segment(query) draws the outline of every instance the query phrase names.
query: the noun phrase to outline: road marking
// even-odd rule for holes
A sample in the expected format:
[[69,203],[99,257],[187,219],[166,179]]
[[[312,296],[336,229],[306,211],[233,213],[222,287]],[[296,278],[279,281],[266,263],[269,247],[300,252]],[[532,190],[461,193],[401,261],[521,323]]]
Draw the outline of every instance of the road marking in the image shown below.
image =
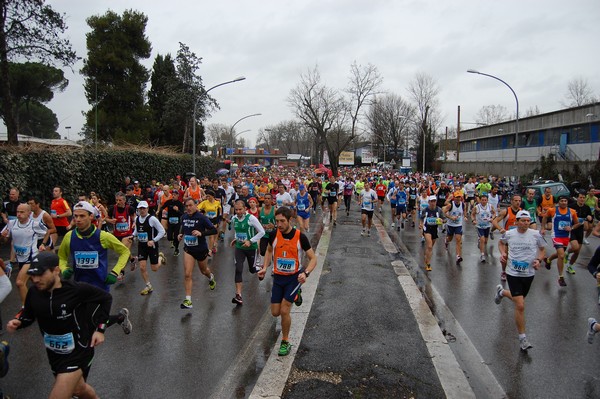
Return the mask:
[[[424,298],[402,261],[398,260],[392,263],[400,284],[408,300],[419,327],[420,331],[431,357],[434,367],[447,398],[475,398],[475,395],[467,379],[440,329],[436,320]],[[375,224],[385,249],[393,247],[393,254],[398,252],[382,224],[375,218]]]
[[324,224],[324,228],[315,252],[317,256],[317,265],[311,273],[311,276],[302,287],[303,304],[299,307],[292,305],[292,326],[290,332],[289,341],[292,345],[292,349],[289,355],[284,357],[278,357],[278,351],[281,338],[281,333],[280,333],[275,345],[249,397],[251,399],[280,398],[282,394],[290,374],[293,362],[302,338],[303,334],[314,299],[330,242],[331,234],[331,229],[329,224]]
[[[473,387],[477,390],[477,396],[498,399],[508,397],[503,389],[469,338],[456,319],[435,287],[431,284],[432,300],[436,305],[437,318],[432,312],[408,269],[401,260],[392,262],[400,284],[405,292],[433,361],[437,373],[443,388],[448,398],[476,397]],[[441,320],[447,331],[452,331],[456,339],[455,345],[460,345],[460,350],[453,352],[443,334],[437,320]],[[391,240],[384,227],[377,218],[375,224],[385,248],[392,244],[395,250],[389,252],[397,253],[396,247]],[[401,252],[406,256],[413,258],[407,248],[400,245]],[[469,380],[466,379],[465,373],[469,375]]]

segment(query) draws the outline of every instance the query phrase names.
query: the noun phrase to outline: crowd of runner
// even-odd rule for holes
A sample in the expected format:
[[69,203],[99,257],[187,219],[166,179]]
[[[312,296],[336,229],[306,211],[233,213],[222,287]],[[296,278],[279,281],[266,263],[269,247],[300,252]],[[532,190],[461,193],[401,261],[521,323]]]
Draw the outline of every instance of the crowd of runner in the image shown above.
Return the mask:
[[[398,231],[418,228],[422,236],[424,272],[432,272],[432,252],[437,239],[442,237],[447,251],[453,245],[457,266],[463,262],[463,230],[468,222],[476,227],[478,238],[474,243],[479,253],[479,261],[485,263],[490,255],[486,248],[497,230],[502,269],[495,299],[497,304],[505,297],[513,300],[521,350],[532,348],[525,334],[524,303],[537,269],[541,266],[551,269],[555,260],[558,286],[567,286],[564,272],[575,274],[573,266],[590,235],[600,236],[598,197],[590,190],[556,198],[547,190],[539,199],[532,188],[520,196],[506,180],[493,177],[440,176],[415,174],[402,175],[394,171],[353,168],[342,169],[338,177],[330,173],[316,175],[310,168],[272,168],[210,179],[191,177],[185,182],[179,175],[163,184],[154,180],[143,184],[128,177],[116,187],[114,198],[102,199],[96,192],[80,193],[72,207],[64,197],[61,187],[55,187],[49,210],[44,210],[39,198],[22,196],[17,188],[12,188],[3,202],[0,239],[11,246],[9,260],[0,261],[0,304],[13,289],[10,279],[13,267],[19,269],[14,280],[23,306],[5,327],[10,331],[26,327],[37,320],[43,335],[51,367],[56,377],[53,393],[95,398],[95,390],[85,382],[93,356],[93,348],[104,341],[104,332],[110,325],[119,324],[127,335],[132,331],[128,308],[111,315],[110,285],[126,280],[126,274],[139,269],[144,282],[140,295],[151,295],[154,290],[147,267],[156,272],[168,262],[164,252],[169,248],[176,258],[183,246],[184,294],[180,309],[192,309],[192,275],[196,265],[205,277],[210,291],[218,285],[210,265],[215,254],[230,247],[234,254],[234,306],[243,306],[244,262],[250,274],[262,281],[272,265],[273,286],[271,300],[271,313],[282,320],[282,339],[278,355],[290,354],[291,304],[302,305],[302,285],[316,266],[316,256],[308,240],[310,216],[320,211],[334,230],[340,213],[349,215],[352,207],[357,206],[361,214],[361,236],[370,237],[375,212],[388,219],[385,225]],[[600,250],[598,246],[587,267],[596,280],[600,304]],[[0,346],[0,376],[6,372],[9,347],[5,341]],[[62,297],[69,317],[53,312],[53,296]],[[591,344],[600,325],[591,317],[588,322],[588,340]],[[555,252],[546,255],[545,237],[550,235]],[[116,265],[109,265],[108,251],[117,254]],[[383,206],[390,206],[389,216],[383,214]]]

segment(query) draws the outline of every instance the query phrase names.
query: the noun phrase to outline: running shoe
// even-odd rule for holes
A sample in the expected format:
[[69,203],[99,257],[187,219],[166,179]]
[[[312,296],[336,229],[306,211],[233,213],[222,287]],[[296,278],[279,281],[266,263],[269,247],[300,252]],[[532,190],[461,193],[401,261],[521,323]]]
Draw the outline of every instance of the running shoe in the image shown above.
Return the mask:
[[232,302],[233,303],[237,305],[243,305],[243,301],[241,295],[237,294],[233,297]]
[[292,345],[287,341],[282,340],[280,346],[278,353],[279,356],[286,356],[290,353]]
[[216,254],[217,253],[217,249],[218,248],[214,247],[212,249],[212,254]]
[[297,306],[301,306],[303,302],[302,293],[301,289],[298,289],[297,293],[294,299],[294,304]]
[[180,308],[183,309],[191,309],[193,308],[192,301],[187,299],[183,299],[185,300],[180,304]]
[[446,234],[446,229],[445,226],[442,230],[442,234]]
[[401,229],[404,229],[405,228],[404,224],[404,220],[402,223],[401,221]]
[[365,236],[366,233],[364,229],[361,231],[361,236]]
[[411,227],[415,228],[413,227],[415,227],[415,223],[413,222],[411,222]]
[[501,301],[503,297],[502,292],[503,294],[503,289],[502,285],[498,284],[496,288],[496,294],[494,300],[496,304],[500,304]]
[[179,256],[180,253],[178,249],[176,249],[173,254],[174,257],[175,255],[175,257]]
[[371,236],[371,232],[369,229],[367,232],[367,236],[370,237]]
[[569,261],[570,253],[567,251],[565,251],[564,260],[565,264],[566,263]]
[[163,252],[159,252],[159,255],[158,255],[160,259],[163,266],[165,266],[167,263],[167,259]]
[[175,248],[174,242],[172,240],[171,243],[171,249]]
[[501,273],[501,281],[506,281],[507,277],[506,278],[506,273],[507,272],[503,271]]
[[552,269],[551,268],[551,260],[550,262],[549,258],[544,258],[544,260],[545,268],[548,270]]
[[219,235],[220,240],[223,241],[224,239],[224,232],[221,232]]
[[119,311],[119,316],[120,316],[124,317],[120,324],[125,334],[130,334],[132,330],[132,324],[130,320],[129,319],[129,312],[127,308],[121,308]]
[[425,239],[423,235],[421,238],[421,244],[423,245],[425,243]]
[[211,277],[209,281],[209,286],[210,290],[214,290],[216,286],[216,282],[213,274],[211,274]]
[[576,274],[576,272],[572,266],[572,265],[569,264],[566,269],[567,273],[572,274]]
[[425,266],[425,271],[431,271],[432,269],[430,264],[428,262]]
[[594,338],[596,332],[593,327],[596,322],[597,322],[595,318],[588,318],[588,323],[587,340],[589,344],[593,344]]
[[565,280],[563,276],[561,276],[558,278],[558,282],[559,286],[564,287],[568,286],[567,285]]
[[463,258],[461,256],[457,256],[456,260],[456,264],[459,265],[460,265],[460,264],[463,260]]
[[480,259],[481,263],[485,263],[486,261],[486,256],[485,254],[481,254]]
[[10,351],[10,347],[7,341],[2,341],[0,344],[0,378],[5,377],[9,369],[8,356]]
[[140,295],[145,296],[153,292],[153,288],[150,284],[150,286],[147,285],[140,293]]
[[395,227],[395,223],[392,223],[391,226],[393,229]]
[[401,229],[400,225],[398,225],[397,230],[398,231],[402,230]]
[[337,226],[337,221],[335,220],[334,219],[333,224],[334,227]]
[[137,267],[138,263],[138,258],[136,255],[135,257],[131,257],[130,260],[131,264],[130,269],[131,271],[135,271]]
[[583,243],[586,245],[590,245],[590,242],[586,239],[584,237]]
[[349,216],[349,211],[348,212],[347,210],[346,215]]
[[494,236],[493,232],[490,231],[489,236],[491,240],[494,240]]
[[533,347],[529,342],[526,336],[522,338],[520,338],[520,347],[521,351],[526,352],[528,351],[526,350],[533,348]]

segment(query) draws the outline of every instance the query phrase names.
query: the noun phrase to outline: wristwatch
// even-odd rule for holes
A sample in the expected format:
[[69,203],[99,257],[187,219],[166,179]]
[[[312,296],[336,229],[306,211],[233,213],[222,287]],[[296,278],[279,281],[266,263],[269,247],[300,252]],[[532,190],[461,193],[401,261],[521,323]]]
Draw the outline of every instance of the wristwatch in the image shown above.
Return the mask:
[[310,273],[308,271],[304,270],[301,272],[304,273],[306,277],[309,277]]

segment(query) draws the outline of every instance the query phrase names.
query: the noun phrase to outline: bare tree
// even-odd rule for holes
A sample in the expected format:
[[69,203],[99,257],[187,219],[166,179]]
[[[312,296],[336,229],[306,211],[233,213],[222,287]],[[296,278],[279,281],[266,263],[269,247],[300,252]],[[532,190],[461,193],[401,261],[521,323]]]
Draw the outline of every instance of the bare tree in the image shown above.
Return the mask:
[[426,157],[425,158],[426,164],[424,169],[431,170],[432,162],[434,160],[436,150],[434,140],[435,133],[441,124],[442,119],[439,110],[439,102],[438,98],[439,92],[439,87],[434,78],[424,73],[417,73],[415,77],[410,83],[407,89],[413,101],[416,108],[416,117],[417,129],[414,134],[417,139],[415,140],[418,145],[417,150],[417,167],[419,170],[423,169],[422,160],[423,150],[425,146]]
[[300,81],[295,88],[291,90],[288,101],[294,112],[301,122],[311,129],[315,143],[317,158],[317,163],[321,161],[320,155],[326,147],[327,135],[332,128],[341,109],[343,109],[344,102],[337,90],[328,87],[322,83],[318,67],[313,68],[300,76]]
[[489,125],[498,123],[506,121],[510,119],[510,115],[508,111],[505,106],[499,105],[487,105],[480,108],[476,115],[475,120],[476,123],[482,125]]
[[257,139],[257,146],[261,146],[269,150],[276,148],[280,149],[284,153],[299,153],[305,155],[310,154],[313,141],[311,131],[302,124],[296,121],[283,121],[272,127],[260,130]]
[[580,77],[576,77],[568,82],[567,88],[567,92],[565,95],[565,100],[560,103],[565,107],[576,107],[597,102],[598,100],[588,82],[586,78]]
[[393,153],[392,157],[398,155],[399,149],[408,150],[412,130],[415,108],[407,101],[400,96],[395,94],[388,94],[373,101],[367,115],[368,129],[372,135],[371,142],[383,145],[385,151],[387,145],[388,152]]
[[524,116],[525,117],[535,116],[541,114],[541,112],[540,108],[536,105],[529,108],[525,111]]

